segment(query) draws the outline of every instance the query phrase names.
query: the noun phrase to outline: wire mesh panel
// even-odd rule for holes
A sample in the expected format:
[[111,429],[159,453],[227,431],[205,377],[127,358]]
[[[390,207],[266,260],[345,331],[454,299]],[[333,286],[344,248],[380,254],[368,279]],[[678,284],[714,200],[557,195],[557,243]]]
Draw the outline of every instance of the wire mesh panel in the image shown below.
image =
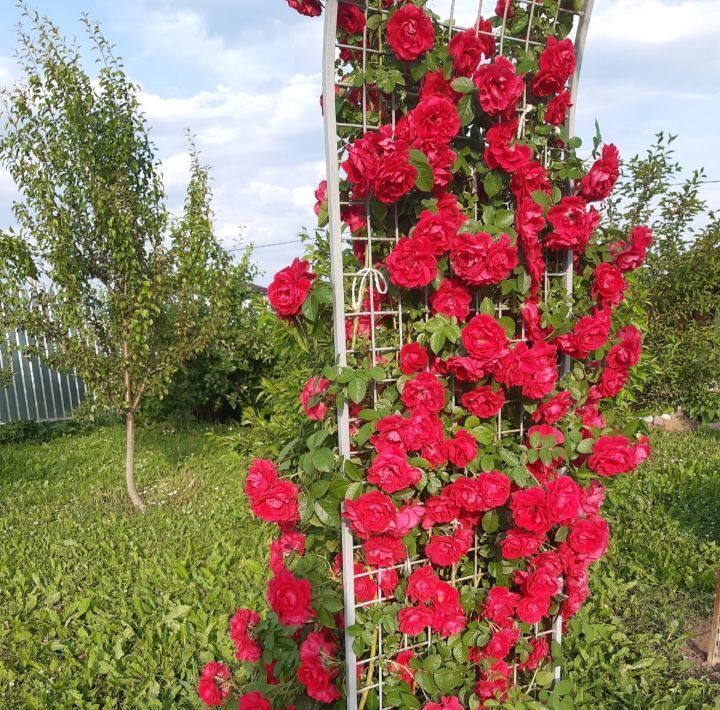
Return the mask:
[[[396,203],[385,204],[350,189],[344,167],[350,145],[373,133],[384,132],[392,137],[405,130],[403,115],[419,101],[418,82],[382,62],[389,52],[382,28],[397,4],[390,0],[328,0],[326,8],[324,99],[328,177],[328,203],[335,313],[335,346],[339,364],[369,369],[382,364],[383,376],[371,380],[362,406],[339,409],[339,442],[342,455],[362,468],[370,465],[373,448],[369,440],[377,418],[391,414],[404,379],[397,367],[400,348],[422,335],[433,347],[453,334],[446,329],[432,330],[431,290],[426,287],[410,296],[389,286],[382,270],[388,252],[413,227]],[[407,576],[428,564],[428,559],[412,548],[401,562],[371,567],[362,563],[363,544],[345,524],[343,531],[343,573],[345,593],[347,708],[363,707],[371,710],[411,705],[401,683],[409,659],[443,658],[444,639],[429,627],[422,633],[411,636],[397,632],[394,620]],[[434,41],[448,43],[455,34],[469,30],[492,41],[497,55],[509,57],[516,63],[545,46],[548,33],[575,38],[577,63],[570,90],[574,99],[591,2],[581,12],[573,2],[518,0],[495,4],[474,0],[430,0],[424,8],[440,19],[441,36]],[[492,314],[511,334],[511,342],[525,342],[527,333],[522,312],[529,286],[513,290],[494,285],[473,288],[470,314]],[[481,446],[484,436],[501,443],[526,441],[529,418],[520,388],[512,388],[497,414],[478,428]],[[533,288],[535,299],[571,308],[572,254],[558,251],[545,253],[544,268]],[[476,528],[466,554],[458,563],[439,572],[443,581],[455,586],[480,586],[488,565],[485,530],[494,524],[491,519]],[[485,196],[494,189],[492,172],[476,170],[470,153],[460,179],[466,182],[463,193],[472,197],[460,207],[465,215],[478,224],[489,221]],[[366,19],[361,33],[337,32],[337,16],[346,6],[357,8]],[[525,127],[538,119],[526,86],[517,107],[517,138],[523,139]],[[537,156],[546,167],[563,159],[563,143],[550,131]],[[534,625],[528,635],[561,641],[561,618],[555,613],[554,621]],[[452,145],[477,144],[489,127],[470,127],[472,120],[467,120]],[[519,658],[512,662],[512,679],[532,690],[534,673],[522,674]],[[442,666],[427,665],[438,677],[437,685],[442,691]],[[441,371],[451,382],[458,377],[457,371]],[[455,410],[455,385],[451,385],[450,409]],[[565,127],[565,138],[573,123],[572,108]],[[462,120],[467,104],[457,104]],[[516,279],[529,279],[521,269]],[[430,69],[442,73],[442,64]],[[455,650],[446,649],[450,661]],[[558,369],[568,365],[558,361]]]

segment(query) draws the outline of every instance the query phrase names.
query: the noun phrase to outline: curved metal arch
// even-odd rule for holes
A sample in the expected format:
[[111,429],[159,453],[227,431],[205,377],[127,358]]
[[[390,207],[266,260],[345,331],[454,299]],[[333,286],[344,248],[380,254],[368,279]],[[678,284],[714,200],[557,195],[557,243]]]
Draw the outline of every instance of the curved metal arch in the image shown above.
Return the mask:
[[[326,0],[325,9],[323,45],[322,88],[327,188],[328,229],[333,300],[333,335],[336,363],[340,368],[347,365],[347,348],[345,336],[346,322],[341,211],[339,184],[338,129],[335,107],[336,89],[337,20],[339,3],[354,0]],[[346,679],[346,707],[350,710],[358,710],[357,659],[353,649],[353,637],[348,630],[356,621],[354,557],[354,538],[344,517],[341,524],[344,609],[344,643]],[[573,135],[575,126],[576,104],[584,52],[594,0],[585,0],[584,7],[579,11],[574,40],[576,65],[570,84],[571,100],[566,126],[569,135]],[[351,455],[349,408],[346,401],[337,413],[339,454],[348,460]],[[573,267],[572,255],[568,255],[565,261],[565,280],[568,293],[572,291]],[[553,638],[560,643],[562,637],[562,617],[557,616],[553,629]],[[561,0],[560,7],[573,12],[573,0]],[[354,4],[363,5],[368,9],[368,0],[357,0]],[[449,0],[451,19],[456,0]],[[560,667],[555,668],[555,679],[560,678]],[[479,7],[482,11],[483,0],[479,0]]]

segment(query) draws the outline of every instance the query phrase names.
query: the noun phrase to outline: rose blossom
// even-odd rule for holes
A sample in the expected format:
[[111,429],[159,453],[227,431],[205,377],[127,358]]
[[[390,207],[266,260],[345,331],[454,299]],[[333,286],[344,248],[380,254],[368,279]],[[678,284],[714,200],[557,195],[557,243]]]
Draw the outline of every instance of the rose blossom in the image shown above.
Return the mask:
[[518,127],[518,117],[506,122],[496,124],[487,130],[485,138],[486,146],[484,153],[485,162],[491,170],[499,167],[508,172],[512,172],[529,163],[533,155],[532,148],[524,143],[520,143],[515,140]]
[[408,578],[408,582],[406,590],[406,596],[411,602],[420,603],[430,602],[435,596],[440,581],[437,575],[429,564],[424,566],[415,568]]
[[440,412],[445,406],[445,388],[435,375],[428,372],[421,372],[413,379],[406,382],[402,391],[401,400],[404,405],[415,413],[422,412]]
[[441,696],[441,703],[429,702],[423,706],[422,710],[463,710],[463,706],[459,702],[458,698],[453,696]]
[[428,355],[426,350],[417,342],[404,344],[399,353],[399,364],[402,373],[408,375],[424,370],[428,363]]
[[500,410],[505,402],[505,396],[502,389],[495,391],[488,385],[483,386],[479,386],[469,392],[465,393],[461,398],[462,406],[475,416],[481,419],[486,419],[495,416]]
[[364,13],[357,6],[346,3],[340,3],[338,7],[337,22],[337,28],[349,34],[361,34],[366,24]]
[[559,476],[556,480],[547,484],[547,509],[553,524],[566,525],[577,519],[581,512],[582,488],[569,476]]
[[349,522],[354,532],[363,539],[386,532],[395,520],[397,509],[389,497],[377,490],[360,495],[356,500],[346,499],[344,505],[344,516]]
[[517,249],[510,241],[510,237],[506,234],[501,234],[496,238],[485,232],[471,233],[463,232],[454,236],[451,243],[450,262],[457,276],[470,285],[476,286],[496,284],[508,277],[518,263]]
[[[419,411],[407,419],[403,419],[404,424],[401,433],[402,441],[405,448],[409,451],[419,451],[425,447],[442,441],[443,437],[443,432],[442,423],[436,413],[429,413],[422,410],[417,410]],[[438,397],[441,394],[438,389]],[[444,398],[444,390],[442,395]]]
[[504,357],[495,370],[494,375],[497,380],[509,387],[518,386],[522,387],[522,394],[533,399],[540,399],[550,393],[554,388],[558,378],[557,365],[557,347],[542,341],[537,341],[528,346],[526,342],[522,341],[517,343],[511,352]]
[[426,139],[448,143],[456,136],[460,128],[460,122],[457,110],[454,103],[450,99],[443,97],[430,97],[420,101],[412,113],[412,123],[416,130],[416,134],[419,139]]
[[373,182],[373,191],[377,200],[383,203],[390,204],[394,203],[409,192],[413,188],[417,174],[416,168],[408,162],[406,158],[396,155],[392,155],[379,163]]
[[[496,51],[495,44],[495,39],[492,35],[492,26],[490,22],[478,17],[476,25],[461,32],[456,32],[452,37],[448,46],[448,52],[453,61],[453,73],[458,76],[471,76],[478,66],[482,58],[488,58],[494,55]],[[480,32],[487,33],[481,35]]]
[[617,334],[619,341],[610,348],[606,357],[607,366],[617,369],[625,369],[635,366],[639,361],[642,346],[641,341],[642,335],[638,328],[631,325],[622,328]]
[[272,710],[272,706],[267,698],[260,691],[253,691],[240,696],[239,699],[238,710]]
[[592,207],[586,210],[587,205],[582,197],[563,197],[559,203],[550,207],[547,213],[547,221],[553,227],[553,231],[545,237],[545,246],[551,250],[571,249],[577,253],[581,253],[585,250],[586,246],[599,222],[599,213]]
[[547,532],[553,525],[545,491],[539,485],[534,487],[518,491],[512,495],[510,505],[514,520],[518,526],[530,532],[543,533]]
[[402,633],[414,636],[424,632],[430,625],[432,621],[432,610],[426,607],[407,607],[399,610],[398,615],[398,630]]
[[438,289],[431,294],[429,299],[431,311],[433,315],[440,313],[449,317],[455,317],[460,322],[465,321],[469,314],[472,297],[469,291],[458,282],[452,279],[445,278],[441,283]]
[[606,477],[631,472],[649,456],[649,450],[646,437],[633,444],[627,437],[619,435],[605,435],[596,440],[593,446],[592,453],[588,460],[588,468],[602,476]]
[[283,569],[275,573],[268,583],[267,590],[267,600],[272,610],[276,613],[281,624],[285,626],[297,626],[306,623],[316,615],[311,606],[312,593],[310,582],[305,579],[298,578],[288,571]]
[[614,263],[620,270],[624,272],[636,269],[641,266],[645,259],[647,250],[652,241],[652,234],[650,229],[645,226],[637,226],[632,228],[629,241],[625,243],[618,243],[611,245],[611,252],[614,256]]
[[628,285],[621,271],[615,266],[609,263],[601,263],[596,268],[594,274],[594,279],[591,290],[591,297],[597,300],[601,307],[613,307],[617,306],[622,302],[625,291]]
[[310,266],[307,261],[295,258],[290,266],[283,269],[276,273],[267,291],[268,299],[272,307],[281,318],[289,318],[299,314],[310,290],[313,281],[317,276],[310,271]]
[[313,17],[320,16],[322,12],[322,6],[320,0],[287,0],[289,7],[295,10],[299,13],[306,16]]
[[[300,396],[300,401],[308,419],[316,421],[320,421],[324,419],[328,409],[327,405],[323,402],[320,396],[328,390],[330,383],[326,378],[319,376],[313,376],[306,381]],[[310,404],[311,400],[315,402],[312,406]]]
[[573,42],[568,39],[558,40],[555,36],[550,36],[539,58],[539,70],[531,84],[533,92],[538,96],[544,97],[556,94],[561,90],[568,78],[572,75],[576,65]]
[[464,468],[474,459],[477,454],[478,448],[477,442],[474,437],[465,430],[461,429],[455,434],[454,438],[444,441],[442,445],[442,451],[445,457],[455,466],[460,468]]
[[472,318],[462,331],[461,336],[462,343],[469,355],[477,361],[479,366],[490,369],[495,367],[508,352],[508,341],[504,328],[491,316],[484,314],[478,314]]
[[592,314],[583,316],[575,325],[571,332],[558,337],[556,342],[562,352],[576,359],[583,359],[588,357],[591,353],[600,348],[607,342],[611,325],[611,313],[609,309],[602,309]]
[[501,554],[506,559],[519,559],[533,554],[537,552],[545,540],[544,534],[531,533],[519,528],[514,528],[507,531],[506,535],[501,544]]
[[572,105],[570,91],[564,90],[551,99],[547,106],[545,114],[545,122],[551,125],[558,126],[564,124],[567,118],[567,112]]
[[565,416],[573,404],[573,399],[569,391],[564,391],[555,395],[544,403],[540,405],[532,415],[532,421],[536,423],[543,422],[550,425],[554,424]]
[[420,94],[420,100],[435,96],[439,96],[447,98],[457,104],[463,95],[454,91],[450,83],[444,77],[442,68],[438,70],[427,72],[424,77]]
[[518,618],[525,623],[532,624],[538,623],[548,614],[551,598],[543,597],[530,596],[523,596],[518,603],[516,611]]
[[457,230],[456,219],[451,213],[441,210],[437,212],[433,212],[425,210],[421,213],[420,218],[411,235],[412,239],[422,239],[427,241],[431,245],[433,253],[437,256],[444,254],[450,249],[451,241]]
[[452,535],[433,535],[425,547],[425,554],[432,563],[438,566],[450,566],[458,562],[468,551],[472,542],[472,533],[462,528],[457,528]]
[[579,557],[587,562],[597,561],[603,554],[609,541],[609,528],[607,522],[598,515],[592,515],[574,523],[567,539],[569,546]]
[[393,452],[389,450],[378,455],[367,470],[367,481],[382,488],[387,493],[394,493],[417,484],[421,478],[421,472],[408,464],[404,452]]
[[210,707],[223,705],[230,695],[229,685],[225,682],[231,678],[230,672],[226,665],[221,662],[212,661],[205,664],[202,669],[197,688],[198,695],[204,704]]
[[423,529],[429,529],[438,524],[445,524],[457,519],[460,515],[460,507],[444,492],[449,489],[446,487],[443,491],[442,495],[429,497],[425,502],[425,514],[422,524]]
[[603,146],[601,157],[595,161],[590,170],[581,180],[579,193],[587,202],[600,201],[609,196],[619,176],[619,153],[617,147],[611,143]]
[[402,561],[407,557],[407,551],[401,540],[387,535],[371,538],[363,543],[363,549],[366,560],[368,564],[378,567],[389,567]]
[[508,588],[495,586],[491,588],[488,592],[482,608],[482,616],[502,627],[506,627],[511,620],[520,599],[520,595],[509,590]]
[[516,108],[522,94],[524,85],[523,77],[516,74],[514,65],[506,57],[496,56],[492,63],[482,65],[474,72],[473,79],[478,91],[477,97],[482,110],[491,117],[501,116],[507,119]]
[[388,45],[399,60],[406,61],[413,61],[426,53],[432,48],[435,35],[432,22],[422,9],[412,4],[408,4],[401,7],[394,12],[387,24],[386,32]]
[[289,481],[279,479],[274,465],[270,461],[256,460],[251,464],[245,483],[245,492],[249,499],[251,510],[258,517],[266,521],[284,525],[297,521],[299,517],[297,498],[298,494],[298,487]]
[[409,238],[403,237],[396,244],[386,260],[386,264],[391,281],[396,285],[405,288],[420,288],[426,286],[433,281],[437,274],[437,263],[431,243],[424,237],[413,237]]
[[275,572],[283,568],[285,557],[292,552],[302,555],[304,553],[306,537],[304,534],[296,532],[286,532],[276,539],[270,544],[270,558],[269,563],[271,571]]

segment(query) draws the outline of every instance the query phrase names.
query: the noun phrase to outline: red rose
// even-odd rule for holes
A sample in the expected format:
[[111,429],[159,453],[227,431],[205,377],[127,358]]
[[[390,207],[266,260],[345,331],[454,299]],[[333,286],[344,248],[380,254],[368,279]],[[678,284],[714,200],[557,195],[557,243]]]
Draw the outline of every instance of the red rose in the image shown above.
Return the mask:
[[500,660],[491,665],[489,669],[482,672],[479,681],[473,688],[475,693],[481,701],[493,699],[504,699],[507,691],[511,683],[510,677],[510,669],[505,661]]
[[536,341],[529,347],[525,341],[516,344],[512,351],[505,357],[496,369],[494,374],[496,379],[509,387],[518,386],[522,387],[522,394],[533,399],[540,399],[550,393],[554,388],[558,378],[557,367],[557,348],[543,341]]
[[513,172],[530,162],[533,156],[533,149],[525,143],[519,143],[515,140],[518,127],[518,117],[506,122],[493,125],[487,132],[485,137],[486,145],[484,157],[489,168],[494,169],[499,167],[508,172]]
[[532,649],[532,650],[526,661],[519,666],[521,671],[533,671],[537,669],[542,662],[548,655],[550,650],[548,640],[542,637],[528,639]]
[[573,526],[568,536],[567,541],[571,549],[585,562],[597,561],[604,553],[609,541],[609,528],[607,522],[597,514],[577,521]]
[[389,567],[406,559],[407,551],[401,540],[390,536],[384,536],[374,537],[363,543],[363,549],[366,560],[369,564],[378,567]]
[[351,34],[361,34],[366,24],[364,13],[357,6],[346,3],[340,3],[338,7],[337,22],[338,29]]
[[610,368],[623,369],[632,367],[639,362],[642,344],[641,343],[642,336],[640,331],[635,326],[631,325],[623,328],[617,334],[621,340],[610,348],[606,357],[606,362]]
[[437,274],[437,263],[432,246],[426,239],[413,237],[409,238],[402,237],[396,244],[386,260],[386,265],[391,281],[402,288],[420,288],[426,286],[433,281]]
[[476,26],[454,34],[450,40],[448,48],[449,54],[453,61],[453,71],[456,76],[471,76],[478,66],[482,58],[490,58],[496,54],[495,38],[492,34],[493,29],[490,22],[479,17]]
[[485,232],[472,233],[462,232],[453,237],[451,244],[450,261],[454,271],[462,280],[471,285],[478,286],[496,284],[507,278],[518,263],[517,248],[511,244],[509,236],[505,234],[501,234],[496,238]]
[[532,161],[517,169],[512,175],[510,181],[510,188],[516,198],[523,197],[531,198],[532,192],[541,191],[549,195],[553,189],[546,170],[538,161]]
[[299,13],[306,16],[313,17],[320,16],[322,12],[321,0],[287,0],[289,7],[295,10]]
[[395,450],[404,446],[402,435],[402,431],[406,421],[401,415],[395,414],[381,418],[375,422],[375,433],[371,438],[371,443],[378,453],[388,450],[388,449]]
[[450,99],[456,105],[463,95],[454,91],[450,83],[444,77],[442,68],[438,70],[426,73],[422,85],[420,96],[421,100],[434,96],[439,96]]
[[416,636],[426,631],[431,624],[432,620],[432,610],[426,607],[407,607],[399,610],[398,615],[398,630],[402,633],[412,636]]
[[449,373],[453,374],[458,381],[473,382],[479,382],[492,368],[487,367],[481,360],[477,360],[471,357],[466,357],[454,356],[445,361],[435,361],[442,364]]
[[416,657],[416,653],[411,649],[399,652],[395,658],[390,661],[390,671],[396,673],[401,681],[414,688],[414,679],[415,669],[410,666],[410,661]]
[[306,535],[295,532],[286,532],[270,544],[270,569],[275,572],[284,567],[284,561],[286,556],[292,552],[302,555],[305,549]]
[[552,326],[543,327],[541,323],[541,318],[538,306],[537,297],[531,297],[526,299],[521,308],[521,312],[526,338],[534,342],[544,340],[553,332]]
[[211,707],[223,705],[230,695],[230,672],[226,665],[221,662],[216,662],[212,661],[205,664],[202,669],[197,688],[198,695],[204,704]]
[[310,271],[310,266],[307,261],[296,258],[291,265],[277,272],[267,290],[268,300],[278,315],[283,318],[289,318],[299,314],[302,306],[306,299],[316,275]]
[[432,48],[435,34],[432,22],[422,9],[412,4],[402,6],[394,12],[388,22],[386,30],[388,43],[397,59],[404,61],[413,61],[426,53]]
[[511,591],[505,587],[501,587],[495,586],[490,589],[484,602],[482,610],[483,617],[502,627],[507,626],[513,615],[520,599],[520,595]]
[[600,348],[607,342],[611,325],[611,314],[609,309],[602,309],[591,315],[583,316],[576,324],[571,332],[557,338],[557,344],[562,352],[576,359],[583,359],[588,357],[591,353]]
[[544,533],[552,528],[553,523],[547,501],[547,496],[544,490],[538,486],[518,491],[511,498],[510,507],[516,524],[522,528],[531,532]]
[[498,0],[497,5],[496,3],[495,13],[498,17],[503,18],[506,20],[512,18],[514,14],[515,10],[513,4],[513,0]]
[[378,455],[368,469],[367,476],[367,482],[378,486],[388,493],[394,493],[414,485],[421,480],[421,472],[408,464],[404,452],[396,453],[387,451]]
[[442,494],[448,496],[457,506],[471,513],[484,512],[502,506],[507,502],[510,492],[510,480],[503,474],[497,471],[481,473],[477,478],[460,478],[445,487]]
[[373,182],[373,190],[377,200],[384,203],[391,204],[395,202],[405,195],[413,188],[417,174],[416,168],[410,164],[406,158],[398,155],[394,155],[382,161],[378,167]]
[[532,416],[532,422],[542,422],[552,425],[561,419],[566,415],[573,403],[572,395],[568,391],[563,391],[552,397],[546,402],[539,406]]
[[498,660],[505,659],[513,649],[520,636],[520,630],[517,628],[510,628],[506,629],[501,629],[495,632],[488,643],[484,646],[480,653],[480,658],[492,658]]
[[424,370],[428,363],[428,355],[426,350],[418,342],[412,342],[403,346],[399,354],[399,363],[400,369],[404,374],[409,375]]
[[467,620],[464,611],[459,603],[438,605],[433,607],[433,617],[431,622],[432,630],[437,633],[446,638],[464,631],[467,625]]
[[256,516],[268,522],[273,522],[283,526],[299,520],[298,503],[297,504],[298,487],[289,481],[278,479],[276,467],[271,462],[263,460],[257,460],[252,463],[245,481],[245,492],[249,499],[251,509]]
[[595,161],[589,172],[581,179],[579,194],[588,202],[603,200],[609,196],[619,176],[619,152],[614,144],[603,145],[601,158]]
[[538,623],[548,614],[551,598],[544,597],[524,596],[519,602],[516,609],[517,616],[523,623],[534,624]]
[[573,479],[566,475],[559,477],[547,484],[547,509],[550,515],[552,522],[561,525],[567,525],[577,519],[581,512],[581,503],[582,489]]
[[423,240],[431,245],[433,253],[438,256],[447,252],[450,248],[452,239],[456,233],[457,229],[455,217],[451,213],[444,211],[432,212],[425,209],[421,214],[419,220],[412,233],[411,238]]
[[460,507],[445,492],[450,487],[446,487],[441,496],[431,496],[425,502],[425,514],[422,525],[423,529],[430,529],[435,525],[448,523],[457,519],[460,514]]
[[455,280],[445,278],[441,283],[437,291],[433,292],[430,296],[430,307],[433,315],[440,313],[447,316],[456,318],[461,322],[465,321],[469,314],[472,297],[469,291]]
[[505,57],[497,56],[492,63],[481,65],[472,76],[478,91],[478,101],[483,111],[491,117],[501,116],[508,119],[516,107],[522,95],[524,84],[523,77],[516,74],[514,65]]
[[472,534],[468,534],[464,532],[463,528],[458,528],[453,535],[433,535],[428,543],[425,547],[425,555],[435,565],[444,567],[456,564],[468,551],[472,542]]
[[321,395],[328,390],[330,384],[328,380],[320,376],[313,376],[306,382],[301,393],[300,398],[301,403],[308,419],[316,421],[320,421],[324,419],[328,409],[327,405],[321,400]]
[[477,440],[465,430],[461,429],[456,434],[454,438],[446,440],[442,445],[442,451],[445,457],[455,466],[461,468],[465,467],[474,459],[477,454],[478,449]]
[[420,524],[424,517],[425,510],[422,505],[414,503],[408,503],[400,508],[397,512],[395,519],[388,529],[391,532],[398,537],[403,537]]
[[239,699],[238,710],[272,710],[272,705],[262,693],[258,691],[253,691],[240,696]]
[[580,197],[563,197],[559,204],[551,206],[547,213],[547,220],[554,230],[545,237],[545,245],[548,249],[555,250],[571,249],[577,253],[582,253],[586,246],[599,222],[599,215],[595,209],[591,207],[586,212],[586,202]]
[[336,645],[327,631],[310,633],[300,647],[300,665],[297,672],[298,680],[305,686],[308,696],[321,703],[330,703],[338,700],[341,696],[339,689],[332,683],[338,674],[337,664],[332,662],[336,651]]
[[237,659],[246,662],[257,663],[262,655],[262,650],[259,644],[250,635],[249,630],[261,621],[258,614],[249,609],[242,608],[237,610],[235,614],[230,621],[230,636],[235,646]]
[[445,406],[445,388],[435,375],[428,372],[421,372],[413,379],[406,382],[402,390],[401,401],[406,407],[414,412],[440,412]]
[[649,456],[649,450],[645,439],[633,444],[627,437],[619,435],[605,435],[596,440],[593,446],[592,453],[588,460],[588,468],[604,477],[631,472]]
[[501,554],[506,559],[519,559],[533,554],[537,552],[545,540],[545,536],[534,533],[527,532],[519,528],[513,528],[508,531],[501,545]]
[[539,58],[539,70],[532,82],[532,89],[535,94],[543,97],[553,95],[559,92],[575,69],[575,63],[574,47],[572,41],[568,39],[559,40],[555,37],[550,36],[544,49]]
[[387,496],[378,491],[371,491],[360,496],[355,500],[346,499],[344,505],[344,516],[349,522],[355,534],[364,539],[386,532],[393,523],[397,512],[395,505]]
[[566,598],[561,607],[560,613],[564,619],[569,619],[578,611],[590,593],[588,581],[587,573],[583,571],[579,571],[567,580],[565,592]]
[[475,416],[481,419],[486,419],[495,416],[500,410],[505,402],[505,395],[501,388],[495,392],[490,385],[479,386],[462,396],[461,400],[462,406]]
[[629,242],[615,244],[611,246],[611,251],[614,255],[614,263],[620,270],[624,272],[636,269],[644,262],[647,250],[652,241],[652,234],[650,229],[645,226],[635,226],[631,231]]
[[431,97],[420,101],[412,113],[412,121],[419,139],[426,139],[448,143],[456,136],[460,128],[460,122],[457,110],[454,103],[446,97]]
[[417,140],[413,147],[417,148],[426,155],[433,173],[433,184],[435,189],[444,188],[453,178],[452,168],[457,156],[456,152],[450,148],[447,144],[437,141],[427,140]]
[[309,580],[298,578],[288,571],[283,569],[275,573],[268,583],[267,590],[267,600],[271,608],[276,614],[281,624],[285,626],[298,626],[306,623],[316,615],[311,606],[312,592]]
[[323,208],[327,209],[327,180],[322,180],[319,184],[314,194],[316,199],[316,203],[314,209],[315,214],[319,216],[320,213]]
[[[402,440],[405,447],[408,451],[418,451],[432,444],[438,443],[442,441],[443,435],[442,423],[437,414],[420,410],[407,419],[403,419],[404,424],[401,434]],[[440,396],[439,389],[436,395]],[[444,390],[442,395],[444,398]]]
[[504,328],[491,316],[484,314],[478,314],[472,318],[462,331],[461,336],[462,343],[469,355],[478,362],[479,366],[489,369],[493,369],[508,352],[508,341]]
[[434,599],[440,581],[437,575],[429,565],[415,568],[408,578],[408,582],[406,592],[406,598],[412,602],[419,603],[429,602]]
[[566,90],[553,97],[548,104],[545,113],[545,122],[551,125],[559,126],[565,123],[567,119],[567,112],[572,105],[570,92]]
[[596,393],[602,398],[609,398],[617,396],[626,384],[629,375],[629,371],[624,368],[618,368],[607,367],[603,369],[600,380],[597,386],[590,391]]

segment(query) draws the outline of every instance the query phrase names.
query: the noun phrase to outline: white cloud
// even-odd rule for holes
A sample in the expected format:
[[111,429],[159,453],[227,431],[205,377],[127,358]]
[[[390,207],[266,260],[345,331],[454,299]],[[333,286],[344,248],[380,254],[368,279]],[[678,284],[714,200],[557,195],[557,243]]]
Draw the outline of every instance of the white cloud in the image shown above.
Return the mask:
[[720,31],[720,3],[715,0],[686,0],[679,2],[668,0],[618,0],[613,3],[598,3],[591,19],[590,34],[593,40],[601,40],[611,42],[626,42],[636,44],[665,44],[687,40],[694,42],[703,37],[716,36]]

